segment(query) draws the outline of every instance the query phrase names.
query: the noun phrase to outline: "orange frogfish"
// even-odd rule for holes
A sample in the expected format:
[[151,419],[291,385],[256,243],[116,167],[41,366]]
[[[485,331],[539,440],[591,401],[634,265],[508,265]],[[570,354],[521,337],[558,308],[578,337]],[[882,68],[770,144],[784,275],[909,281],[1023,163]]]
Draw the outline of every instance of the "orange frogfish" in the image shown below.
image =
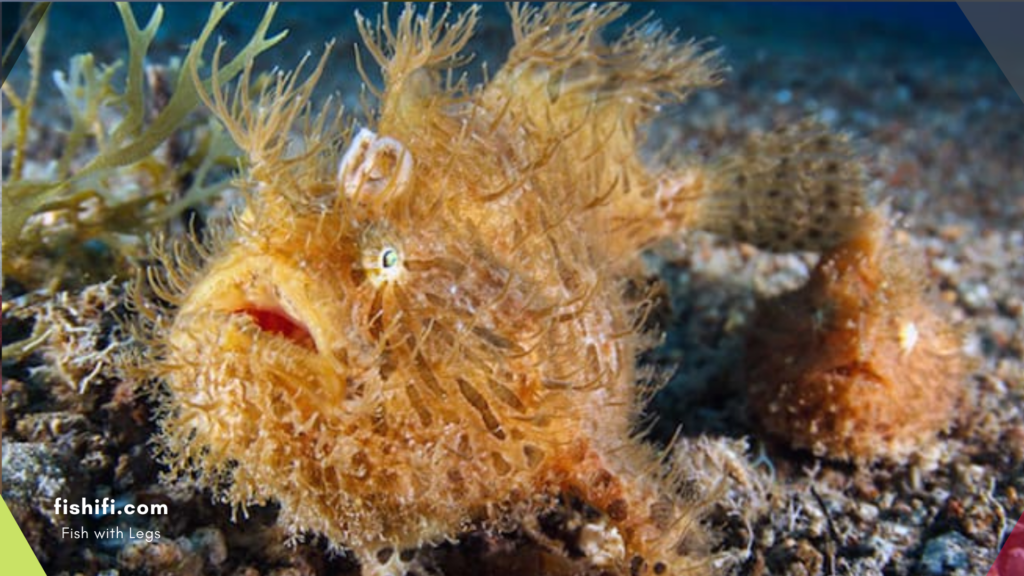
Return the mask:
[[642,330],[650,299],[629,289],[645,247],[686,230],[704,229],[772,250],[818,249],[845,239],[863,203],[857,169],[845,140],[807,122],[751,139],[748,145],[711,163],[692,160],[651,166],[642,153],[644,128],[662,108],[721,81],[717,55],[698,42],[681,42],[646,18],[609,41],[601,33],[627,10],[622,4],[553,4],[510,7],[514,44],[503,67],[477,86],[455,72],[478,18],[476,8],[440,16],[407,6],[396,20],[359,21],[364,48],[382,68],[383,85],[366,87],[377,102],[364,125],[352,127],[311,105],[311,93],[326,60],[302,81],[299,73],[281,75],[255,97],[249,67],[235,90],[213,83],[202,95],[249,159],[238,181],[248,200],[217,242],[179,245],[150,275],[150,286],[164,304],[139,303],[150,320],[148,365],[161,384],[158,446],[173,475],[207,489],[237,509],[273,501],[280,506],[279,522],[295,534],[315,534],[359,557],[364,574],[404,574],[417,560],[408,550],[533,516],[569,493],[604,515],[598,540],[583,548],[594,564],[627,574],[686,574],[712,571],[699,520],[701,501],[681,495],[679,474],[661,451],[639,440],[636,425],[655,378],[636,367],[637,356],[656,340]]

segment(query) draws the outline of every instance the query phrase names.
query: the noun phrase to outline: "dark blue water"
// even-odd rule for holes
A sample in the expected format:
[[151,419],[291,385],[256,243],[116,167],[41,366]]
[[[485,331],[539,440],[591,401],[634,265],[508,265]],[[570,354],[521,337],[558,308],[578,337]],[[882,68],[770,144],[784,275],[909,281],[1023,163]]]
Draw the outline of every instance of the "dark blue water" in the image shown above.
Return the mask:
[[730,8],[746,11],[750,14],[776,20],[790,20],[797,26],[813,23],[821,26],[820,34],[837,33],[842,37],[853,33],[887,32],[891,31],[902,32],[892,37],[878,37],[877,41],[906,41],[910,39],[926,38],[954,43],[961,42],[974,42],[978,39],[973,28],[956,3],[880,2],[790,3],[769,2],[765,3],[733,3]]
[[[958,70],[960,76],[1002,76],[997,66],[957,3],[752,3],[664,3],[635,3],[624,22],[632,22],[651,11],[669,29],[678,29],[682,38],[710,39],[713,46],[722,47],[725,61],[738,73],[743,70],[757,74],[768,86],[792,81],[781,77],[795,58],[820,62],[822,70],[836,70],[845,65],[889,68],[906,76],[916,70]],[[261,57],[256,66],[261,70],[277,64],[289,69],[307,52],[318,54],[327,40],[338,39],[322,86],[353,93],[360,79],[354,75],[353,52],[359,37],[353,14],[357,10],[374,20],[382,13],[380,3],[353,2],[345,3],[281,3],[270,31],[290,30],[288,38]],[[126,45],[118,14],[112,3],[56,3],[51,7],[49,34],[45,49],[47,69],[66,69],[69,56],[82,52],[94,52],[101,63],[126,58]],[[165,19],[149,55],[152,62],[166,62],[171,56],[182,56],[209,16],[209,3],[164,4]],[[483,17],[469,49],[477,53],[477,62],[488,61],[492,70],[500,64],[511,44],[508,15],[503,3],[488,3],[482,6]],[[227,41],[225,56],[230,56],[250,35],[266,9],[265,3],[238,3],[215,32]],[[135,2],[132,6],[140,25],[145,25],[156,4]],[[478,65],[468,67],[473,80],[479,76]],[[402,6],[391,7],[391,17],[395,19]],[[53,89],[50,82],[43,82],[43,94]],[[764,62],[775,63],[775,71],[764,69]],[[615,38],[617,31],[613,26],[607,36]],[[454,10],[465,10],[465,3],[454,6]],[[920,63],[941,63],[935,68]]]
[[[985,49],[959,6],[954,3],[753,3],[641,3],[634,6],[631,13],[639,15],[652,11],[671,28],[679,27],[685,36],[716,37],[725,45],[755,41],[772,43],[773,47],[785,49],[787,44],[807,48],[824,45],[861,49],[866,43],[960,53],[966,48]],[[292,29],[291,43],[298,42],[313,47],[332,37],[340,37],[341,41],[353,40],[355,31],[352,15],[354,9],[374,18],[380,11],[380,4],[363,2],[331,3],[299,3],[284,3],[278,8],[277,27]],[[68,47],[78,46],[84,49],[90,41],[119,41],[119,37],[104,30],[118,30],[116,10],[109,3],[53,4],[51,16],[51,29],[58,33]],[[208,3],[165,4],[166,17],[158,41],[170,44],[183,42],[193,37],[206,19],[210,7]],[[224,32],[229,38],[234,33],[243,34],[257,23],[265,7],[264,3],[242,3],[235,6],[224,22]],[[493,23],[495,32],[508,20],[502,3],[487,3],[483,7],[486,22]],[[132,6],[141,21],[148,17],[155,4],[138,2]],[[98,25],[105,21],[116,25],[110,27]]]

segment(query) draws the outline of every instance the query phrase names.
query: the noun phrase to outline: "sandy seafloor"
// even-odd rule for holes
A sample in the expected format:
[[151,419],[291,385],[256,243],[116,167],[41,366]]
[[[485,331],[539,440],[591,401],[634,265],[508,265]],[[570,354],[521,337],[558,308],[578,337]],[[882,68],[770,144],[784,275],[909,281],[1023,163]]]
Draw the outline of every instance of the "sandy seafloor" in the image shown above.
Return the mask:
[[[730,490],[705,520],[718,550],[734,558],[721,564],[724,573],[739,575],[983,575],[992,564],[998,548],[1024,510],[1024,210],[1024,106],[955,5],[810,8],[798,5],[732,6],[657,6],[659,16],[686,36],[713,37],[731,68],[722,87],[696,95],[684,106],[669,111],[651,138],[696,155],[709,155],[738,142],[745,134],[811,115],[854,136],[867,161],[871,193],[904,214],[904,228],[926,260],[930,282],[953,318],[971,327],[967,345],[979,366],[966,383],[971,401],[949,433],[905,461],[859,466],[816,459],[763,438],[748,417],[742,379],[743,333],[758,299],[800,285],[816,258],[809,254],[774,256],[697,233],[651,253],[651,268],[665,281],[672,305],[664,322],[667,343],[649,357],[678,371],[650,409],[660,417],[652,441],[663,441],[682,424],[678,456],[705,487],[726,479]],[[153,430],[149,405],[102,365],[84,395],[68,391],[47,365],[53,358],[40,352],[3,365],[3,495],[49,574],[203,574],[287,576],[357,573],[347,557],[330,556],[316,540],[286,548],[271,507],[252,510],[249,519],[233,523],[228,507],[212,503],[209,496],[161,486],[148,440]],[[348,5],[283,5],[276,26],[292,28],[291,37],[261,62],[286,66],[335,35],[341,40],[324,83],[354,103],[358,88],[350,44],[357,37]],[[500,537],[468,533],[460,544],[423,552],[448,574],[535,573],[570,574],[585,568],[571,558],[555,558],[518,531]],[[170,503],[170,516],[135,519],[135,529],[160,530],[160,540],[61,540],[58,528],[69,520],[53,515],[52,498],[83,496]],[[54,298],[32,295],[16,282],[4,283],[3,345],[25,338],[47,305],[86,314],[79,322],[99,327],[94,347],[108,345],[114,310],[95,308],[107,289],[117,299],[118,284],[88,287],[88,282]],[[45,66],[63,68],[69,54],[90,48],[100,60],[123,55],[123,39],[80,24],[96,13],[118,28],[114,7],[60,5],[53,12]],[[181,52],[205,16],[200,7],[167,6],[168,18],[150,59],[156,63]],[[502,10],[488,7],[475,48],[490,62],[499,63],[510,42]],[[67,121],[44,73],[41,139]],[[242,6],[223,31],[229,41],[251,29],[258,7]],[[114,525],[108,517],[83,520],[95,529]],[[44,166],[47,146],[39,145],[31,161]],[[552,536],[559,538],[558,518],[548,518]],[[24,69],[15,71],[11,82],[24,81]]]

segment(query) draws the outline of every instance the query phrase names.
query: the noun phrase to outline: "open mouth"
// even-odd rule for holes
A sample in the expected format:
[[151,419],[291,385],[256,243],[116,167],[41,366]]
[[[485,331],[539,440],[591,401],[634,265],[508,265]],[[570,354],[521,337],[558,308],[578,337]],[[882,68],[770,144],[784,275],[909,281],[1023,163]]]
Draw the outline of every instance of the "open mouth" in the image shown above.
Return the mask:
[[282,310],[262,307],[254,305],[249,305],[233,311],[237,314],[244,314],[251,318],[256,325],[261,331],[286,339],[294,344],[315,352],[317,349],[316,344],[308,328],[300,322],[291,317]]

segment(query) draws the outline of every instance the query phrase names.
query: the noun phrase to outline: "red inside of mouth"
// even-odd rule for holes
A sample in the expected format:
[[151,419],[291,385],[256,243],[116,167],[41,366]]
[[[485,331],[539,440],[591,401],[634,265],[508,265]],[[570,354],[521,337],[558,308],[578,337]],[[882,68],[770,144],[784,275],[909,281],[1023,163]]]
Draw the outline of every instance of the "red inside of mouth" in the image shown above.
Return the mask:
[[317,349],[315,343],[308,329],[303,325],[279,310],[251,307],[246,307],[235,312],[243,313],[249,316],[262,331],[286,338],[296,344],[313,350]]

